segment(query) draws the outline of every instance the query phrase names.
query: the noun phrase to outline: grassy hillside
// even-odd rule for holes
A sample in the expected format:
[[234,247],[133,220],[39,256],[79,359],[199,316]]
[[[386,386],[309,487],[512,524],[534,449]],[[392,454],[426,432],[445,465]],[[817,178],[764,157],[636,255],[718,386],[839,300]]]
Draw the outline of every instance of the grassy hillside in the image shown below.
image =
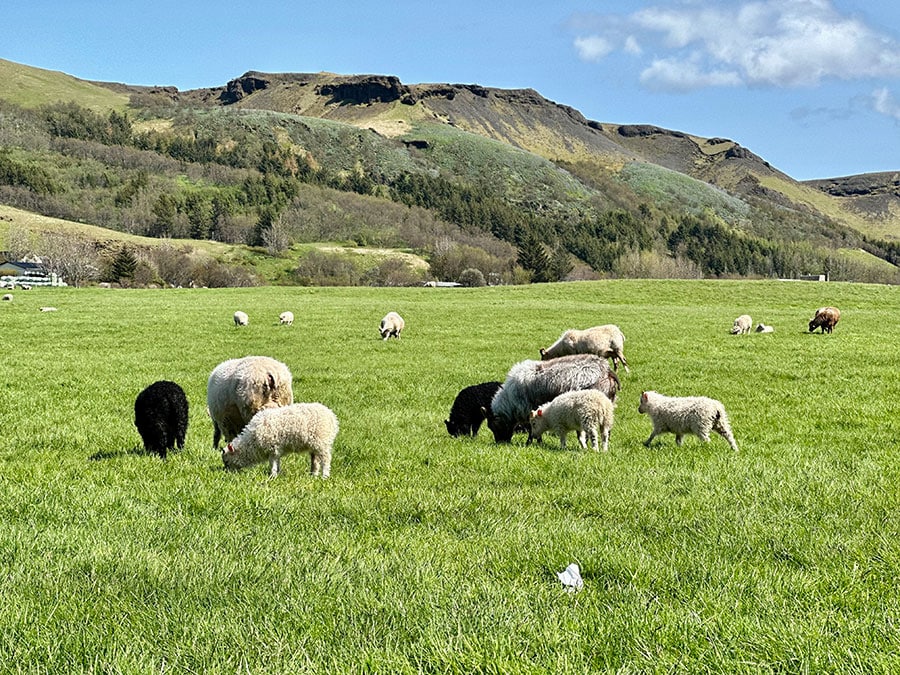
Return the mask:
[[[900,395],[891,329],[900,301],[893,287],[816,283],[624,281],[479,289],[247,289],[142,291],[35,289],[0,305],[5,332],[16,343],[0,355],[7,378],[0,392],[5,431],[0,444],[0,549],[5,555],[0,587],[0,659],[35,671],[310,672],[474,672],[733,671],[892,672],[899,667],[891,621],[900,610],[895,581],[900,564],[896,513],[900,482],[895,453],[900,431],[891,407]],[[622,326],[631,373],[623,378],[609,452],[566,451],[549,435],[542,445],[496,445],[485,428],[476,439],[450,439],[442,423],[459,388],[503,377],[513,363],[536,355],[565,329],[604,322]],[[206,378],[217,362],[245,354],[267,354],[286,362],[293,372],[295,399],[328,404],[341,420],[329,481],[312,480],[305,457],[287,456],[278,479],[266,482],[263,465],[231,475],[211,448],[212,427],[205,413]],[[733,453],[720,437],[705,445],[690,436],[679,449],[669,434],[645,449],[651,423],[636,410],[645,388],[673,395],[705,394],[725,402],[741,451]],[[185,387],[191,408],[186,449],[164,461],[142,454],[132,421],[134,397],[145,385],[165,377]],[[806,320],[823,303],[840,306],[844,315],[832,335],[808,334]],[[375,329],[387,310],[400,311],[408,324],[401,341],[381,342]],[[744,311],[775,327],[775,334],[730,336],[731,320]],[[564,591],[555,575],[573,561],[580,565],[586,588],[576,595]],[[236,330],[230,319],[235,308],[249,311],[250,326]],[[292,328],[276,326],[278,313],[290,308],[298,318]]]
[[108,88],[81,80],[65,73],[35,68],[1,59],[0,61],[0,98],[28,108],[63,101],[76,101],[84,107],[96,110],[125,110],[129,100],[128,95],[112,92]]

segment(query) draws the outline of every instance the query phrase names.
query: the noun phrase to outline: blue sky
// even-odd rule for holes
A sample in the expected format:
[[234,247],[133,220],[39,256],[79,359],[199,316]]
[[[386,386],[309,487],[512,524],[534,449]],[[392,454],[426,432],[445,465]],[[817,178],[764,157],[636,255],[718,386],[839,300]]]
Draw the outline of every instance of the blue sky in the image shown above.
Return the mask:
[[900,3],[895,0],[685,0],[676,1],[600,0],[537,2],[476,0],[367,2],[258,0],[254,2],[210,1],[103,2],[30,0],[6,5],[0,58],[65,73],[84,79],[147,85],[172,85],[182,89],[219,86],[249,70],[397,75],[406,84],[431,82],[472,83],[501,88],[533,88],[548,99],[576,108],[589,119],[603,122],[652,124],[701,136],[731,138],[798,180],[900,169]]

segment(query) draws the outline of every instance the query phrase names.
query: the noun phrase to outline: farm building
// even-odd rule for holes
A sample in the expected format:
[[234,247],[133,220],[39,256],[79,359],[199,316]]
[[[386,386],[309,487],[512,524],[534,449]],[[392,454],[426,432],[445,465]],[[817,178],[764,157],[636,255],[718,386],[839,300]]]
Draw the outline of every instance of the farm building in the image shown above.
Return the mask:
[[3,260],[0,264],[0,287],[9,288],[16,286],[24,287],[39,286],[66,286],[65,282],[54,273],[50,272],[39,262]]

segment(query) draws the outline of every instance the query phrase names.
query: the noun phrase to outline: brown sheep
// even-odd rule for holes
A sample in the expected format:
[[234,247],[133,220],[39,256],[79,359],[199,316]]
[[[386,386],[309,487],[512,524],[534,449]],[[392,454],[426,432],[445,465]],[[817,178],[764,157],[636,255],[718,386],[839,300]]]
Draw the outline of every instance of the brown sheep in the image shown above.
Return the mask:
[[817,328],[821,328],[821,333],[831,333],[838,322],[840,318],[840,311],[837,307],[820,307],[816,312],[814,317],[809,323],[809,331],[812,332]]

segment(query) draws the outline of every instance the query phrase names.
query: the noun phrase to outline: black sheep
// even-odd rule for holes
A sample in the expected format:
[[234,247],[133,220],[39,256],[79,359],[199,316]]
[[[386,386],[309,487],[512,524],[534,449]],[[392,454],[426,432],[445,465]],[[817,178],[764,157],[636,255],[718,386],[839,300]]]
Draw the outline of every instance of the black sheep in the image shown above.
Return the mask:
[[135,424],[148,452],[155,453],[166,459],[167,450],[175,448],[183,449],[188,423],[188,401],[182,388],[176,383],[163,380],[151,384],[138,395],[135,402]]
[[491,402],[496,392],[501,387],[501,382],[486,382],[480,384],[468,386],[460,391],[451,407],[449,419],[445,420],[446,427],[451,436],[470,435],[475,436],[485,418],[485,410],[490,408]]

